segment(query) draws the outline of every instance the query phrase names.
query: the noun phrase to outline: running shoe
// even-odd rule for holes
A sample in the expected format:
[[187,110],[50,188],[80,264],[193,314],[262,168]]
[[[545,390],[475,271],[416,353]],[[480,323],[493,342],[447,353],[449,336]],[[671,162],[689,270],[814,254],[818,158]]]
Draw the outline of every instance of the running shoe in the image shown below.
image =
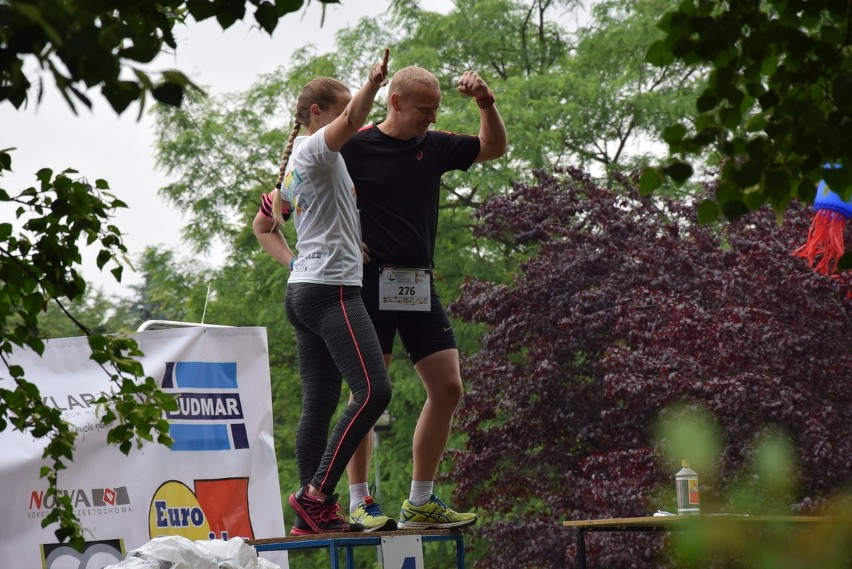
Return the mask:
[[310,535],[314,535],[315,533],[302,517],[295,513],[294,518],[294,522],[290,530],[289,535],[292,536]]
[[356,510],[350,514],[349,522],[353,524],[357,523],[363,526],[363,532],[384,531],[394,531],[397,527],[396,520],[384,515],[379,505],[375,502],[371,496],[366,496],[364,499],[358,502]]
[[430,500],[423,505],[416,506],[405,500],[401,508],[398,526],[401,529],[437,529],[460,528],[475,524],[477,517],[475,513],[462,513],[454,511],[432,493]]
[[341,512],[337,494],[324,498],[312,496],[307,492],[307,488],[303,487],[289,496],[288,500],[298,517],[290,533],[292,536],[326,533],[355,532],[364,530],[362,526],[348,523]]

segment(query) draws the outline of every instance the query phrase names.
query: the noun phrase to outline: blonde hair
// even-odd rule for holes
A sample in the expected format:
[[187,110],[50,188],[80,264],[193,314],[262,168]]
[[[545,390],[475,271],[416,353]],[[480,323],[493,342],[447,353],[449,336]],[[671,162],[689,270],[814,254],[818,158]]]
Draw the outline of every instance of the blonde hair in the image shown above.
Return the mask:
[[338,102],[341,93],[350,93],[349,87],[339,80],[329,77],[319,77],[312,80],[303,87],[297,100],[294,116],[294,124],[281,158],[281,162],[272,202],[272,214],[275,221],[283,224],[283,217],[281,213],[281,191],[286,169],[295,141],[302,127],[310,124],[310,109],[313,104],[317,104],[320,108],[325,111]]
[[392,94],[397,93],[404,95],[409,95],[419,86],[423,86],[435,89],[440,92],[440,83],[434,74],[420,67],[414,66],[408,66],[397,71],[394,75],[390,84],[388,95],[389,102]]

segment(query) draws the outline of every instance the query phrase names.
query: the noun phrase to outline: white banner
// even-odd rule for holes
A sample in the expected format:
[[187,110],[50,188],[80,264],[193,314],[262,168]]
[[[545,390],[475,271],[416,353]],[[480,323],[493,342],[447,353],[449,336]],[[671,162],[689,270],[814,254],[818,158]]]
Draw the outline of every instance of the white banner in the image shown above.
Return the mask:
[[[59,410],[79,433],[73,462],[59,474],[59,491],[68,494],[85,529],[87,546],[82,554],[55,540],[55,525],[43,529],[40,522],[56,504],[46,496],[47,483],[39,477],[44,443],[7,426],[0,434],[0,483],[4,498],[0,513],[0,564],[17,569],[100,569],[123,558],[126,551],[136,549],[159,535],[179,535],[193,540],[242,538],[251,539],[284,536],[285,532],[273,438],[269,362],[265,328],[194,327],[141,332],[133,335],[145,356],[141,359],[146,375],[154,378],[166,392],[179,395],[179,411],[168,416],[173,447],[149,443],[127,455],[106,442],[107,428],[99,421],[93,401],[113,387],[106,373],[89,358],[90,351],[85,337],[48,340],[43,356],[19,349],[10,362],[24,367],[26,379],[36,384],[45,403]],[[0,387],[14,389],[5,369],[0,370]],[[286,555],[273,561],[286,567]]]

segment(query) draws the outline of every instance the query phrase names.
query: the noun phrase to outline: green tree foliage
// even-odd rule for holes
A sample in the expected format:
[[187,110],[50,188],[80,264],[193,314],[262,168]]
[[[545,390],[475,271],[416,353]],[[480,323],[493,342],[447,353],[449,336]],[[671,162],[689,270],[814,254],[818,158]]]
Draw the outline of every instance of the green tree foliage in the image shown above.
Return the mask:
[[679,120],[694,108],[696,91],[703,80],[695,72],[679,62],[656,68],[644,61],[645,47],[662,36],[655,24],[661,13],[671,3],[652,0],[626,2],[617,0],[597,3],[593,6],[592,23],[587,27],[580,28],[576,54],[568,66],[570,73],[565,79],[568,93],[559,123],[565,124],[562,142],[568,157],[574,154],[581,159],[567,161],[563,159],[552,166],[576,165],[588,170],[602,167],[608,171],[625,171],[647,164],[661,151],[658,134],[660,126]]
[[650,45],[646,60],[662,67],[677,62],[708,72],[707,83],[689,117],[671,124],[663,133],[674,159],[646,177],[645,191],[651,191],[666,175],[678,183],[690,178],[692,170],[683,159],[709,150],[721,164],[721,185],[701,211],[703,221],[710,221],[722,215],[733,218],[768,203],[777,211],[784,211],[796,198],[811,203],[818,182],[823,179],[847,200],[852,196],[852,173],[847,169],[822,169],[825,163],[851,164],[852,138],[849,127],[852,111],[848,94],[852,82],[852,3],[833,0],[736,2],[694,1],[679,2],[658,23],[666,36]]
[[[591,3],[591,13],[576,12],[579,2],[565,1],[458,0],[455,11],[445,15],[406,10],[399,17],[413,30],[400,41],[395,53],[417,62],[438,74],[446,88],[443,108],[452,108],[452,118],[440,117],[438,128],[466,132],[476,128],[476,117],[454,112],[469,102],[448,96],[453,90],[453,79],[467,68],[478,70],[494,89],[501,112],[510,128],[510,160],[492,165],[504,170],[507,182],[520,178],[518,172],[545,167],[575,165],[594,170],[624,169],[645,161],[655,153],[641,144],[656,136],[661,126],[684,117],[694,103],[695,79],[681,64],[658,69],[644,61],[645,46],[663,36],[654,24],[670,3],[655,0],[629,1],[618,0]],[[506,172],[507,163],[520,166]],[[575,24],[571,16],[585,19]]]
[[255,244],[245,240],[247,233],[251,235],[249,221],[257,211],[260,195],[274,185],[277,176],[276,155],[283,147],[282,140],[288,127],[279,117],[288,116],[280,106],[284,103],[274,90],[283,86],[270,75],[260,80],[257,90],[244,97],[233,95],[190,96],[180,109],[162,106],[156,108],[155,128],[157,137],[156,161],[175,181],[160,190],[161,195],[187,216],[188,223],[183,230],[186,243],[196,251],[206,250],[215,242],[233,243],[242,240],[242,250],[230,250],[230,257],[239,257],[248,245],[253,250]]
[[207,291],[212,279],[211,271],[201,263],[193,260],[179,259],[175,252],[170,250],[159,250],[149,247],[143,253],[137,267],[142,276],[141,284],[130,286],[132,292],[127,310],[130,316],[139,324],[149,320],[170,320],[190,322],[211,322],[205,318],[205,311],[208,301]]
[[[582,171],[570,170],[564,176],[539,175],[535,184],[518,184],[511,194],[494,197],[479,210],[481,236],[504,240],[509,234],[520,250],[535,251],[510,284],[471,280],[451,308],[456,317],[489,325],[478,353],[465,359],[463,370],[472,385],[460,412],[460,426],[469,439],[464,451],[455,454],[452,477],[459,482],[456,499],[491,516],[474,530],[488,546],[481,567],[562,567],[576,563],[574,548],[558,520],[641,516],[674,508],[673,476],[682,458],[692,459],[701,476],[703,513],[725,512],[755,514],[830,512],[831,499],[845,488],[852,448],[849,336],[852,332],[852,278],[818,275],[790,253],[806,234],[810,216],[803,206],[791,206],[782,225],[768,206],[734,222],[714,227],[695,224],[695,200],[641,199],[630,179],[616,192],[597,186]],[[654,425],[673,423],[677,406],[706,410],[719,431],[718,450],[709,452],[690,436],[687,456],[670,457],[664,452],[677,430],[660,439]],[[605,567],[656,566],[660,541],[649,536],[606,536],[590,540],[591,554]],[[762,436],[778,432],[789,445],[792,458],[781,472],[766,468],[751,472]]]
[[[169,442],[168,427],[162,411],[176,408],[173,399],[159,391],[154,379],[144,377],[136,341],[124,336],[102,334],[75,317],[68,308],[76,302],[85,305],[86,283],[80,274],[81,248],[95,245],[98,268],[108,268],[119,281],[126,252],[119,229],[109,223],[115,209],[127,206],[110,194],[107,182],[99,180],[92,184],[72,170],[58,174],[44,168],[35,175],[39,185],[16,192],[0,188],[0,207],[15,211],[15,222],[0,222],[0,273],[3,285],[0,295],[0,355],[7,370],[10,388],[0,388],[0,430],[11,427],[49,441],[43,456],[48,461],[41,474],[48,480],[48,492],[59,504],[42,522],[45,527],[58,522],[57,539],[83,547],[82,530],[69,497],[57,495],[57,475],[73,457],[75,435],[58,411],[43,404],[37,387],[26,379],[26,370],[8,361],[12,350],[26,348],[42,354],[46,336],[40,326],[43,311],[51,304],[74,322],[78,332],[88,336],[93,358],[117,386],[115,394],[102,400],[104,424],[112,426],[107,439],[127,454],[135,443],[147,441]],[[73,112],[78,102],[90,107],[89,90],[97,88],[118,114],[138,100],[141,114],[149,92],[159,102],[178,105],[190,84],[183,73],[174,70],[164,71],[156,81],[137,65],[147,63],[166,48],[176,48],[172,30],[178,23],[215,17],[224,29],[245,16],[246,2],[191,1],[102,3],[9,0],[0,3],[0,104],[7,102],[17,108],[43,93],[42,73],[49,74]],[[267,31],[274,29],[280,17],[301,7],[300,0],[250,0],[256,21]],[[11,170],[11,149],[0,149],[0,175]]]
[[93,332],[103,334],[132,332],[138,328],[139,323],[138,316],[132,312],[127,300],[107,294],[99,289],[87,288],[83,295],[68,302],[67,312],[74,316],[71,320],[61,306],[57,303],[48,304],[44,312],[39,315],[38,326],[42,337],[51,339],[76,336],[80,335],[80,329],[75,320]]

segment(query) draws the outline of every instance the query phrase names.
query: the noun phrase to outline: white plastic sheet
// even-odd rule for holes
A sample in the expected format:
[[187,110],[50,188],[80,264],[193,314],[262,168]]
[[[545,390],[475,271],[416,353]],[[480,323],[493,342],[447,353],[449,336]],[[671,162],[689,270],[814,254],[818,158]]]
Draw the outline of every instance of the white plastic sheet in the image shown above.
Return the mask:
[[142,546],[127,553],[125,559],[103,569],[280,569],[278,565],[257,556],[256,550],[242,539],[193,541],[181,536],[162,536],[154,539]]

